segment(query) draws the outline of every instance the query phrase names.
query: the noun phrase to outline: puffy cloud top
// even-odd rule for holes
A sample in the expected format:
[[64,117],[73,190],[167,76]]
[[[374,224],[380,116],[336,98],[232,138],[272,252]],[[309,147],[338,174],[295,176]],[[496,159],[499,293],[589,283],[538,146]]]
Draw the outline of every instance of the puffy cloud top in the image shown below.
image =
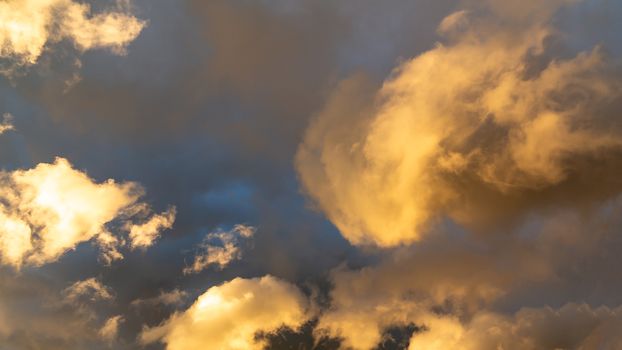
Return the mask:
[[[606,173],[619,169],[622,132],[616,119],[622,99],[622,86],[619,68],[598,48],[567,57],[550,52],[549,44],[556,35],[548,20],[537,15],[514,18],[506,13],[509,23],[518,22],[520,26],[500,24],[498,18],[461,11],[443,20],[440,31],[448,35],[447,42],[401,64],[376,92],[366,92],[359,78],[344,83],[311,125],[297,155],[297,165],[304,188],[328,217],[352,243],[391,246],[421,240],[433,223],[447,216],[461,224],[478,225],[500,218],[503,210],[518,213],[547,200],[554,200],[554,190],[580,178],[568,195],[594,185],[602,172],[590,165],[595,160],[607,165]],[[606,191],[611,194],[621,190],[615,183]],[[505,13],[505,6],[491,6],[496,12]]]
[[238,350],[263,349],[264,344],[255,340],[255,335],[259,332],[272,332],[283,326],[296,328],[308,319],[308,301],[295,286],[270,276],[251,279],[236,278],[219,286],[212,287],[199,297],[191,307],[183,312],[175,314],[163,324],[157,327],[145,329],[141,335],[141,342],[150,343],[160,340],[165,343],[168,350],[176,350],[208,348],[227,350]]
[[[149,211],[148,206],[138,201],[144,192],[137,183],[118,183],[110,179],[102,183],[96,183],[84,173],[73,168],[66,159],[57,158],[53,164],[42,163],[31,169],[0,173],[0,259],[1,263],[19,267],[24,264],[40,265],[54,261],[69,250],[74,249],[78,244],[96,238],[109,256],[120,258],[116,248],[123,241],[109,233],[104,225],[118,218],[128,223],[137,210],[144,213]],[[167,225],[149,226],[150,221],[136,231],[153,233],[160,229],[168,228],[174,217],[174,210],[166,215]],[[140,235],[136,234],[131,238],[134,243]],[[143,246],[148,246],[147,241],[143,238]],[[151,233],[149,243],[154,241]],[[109,255],[114,251],[118,255]]]

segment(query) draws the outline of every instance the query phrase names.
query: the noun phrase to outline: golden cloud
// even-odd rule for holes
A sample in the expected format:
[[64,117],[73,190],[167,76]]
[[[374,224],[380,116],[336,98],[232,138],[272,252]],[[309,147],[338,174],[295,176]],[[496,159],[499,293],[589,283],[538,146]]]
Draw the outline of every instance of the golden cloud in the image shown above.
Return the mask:
[[[592,185],[603,169],[593,169],[594,161],[609,170],[619,169],[622,132],[615,118],[622,99],[620,72],[599,47],[570,57],[550,57],[547,44],[556,32],[541,15],[523,16],[506,8],[517,4],[492,5],[496,18],[506,13],[508,24],[466,11],[457,12],[444,20],[439,30],[447,35],[448,41],[398,66],[378,91],[372,91],[357,77],[344,82],[310,126],[297,154],[296,163],[304,189],[347,239],[355,244],[373,244],[385,247],[411,243],[422,239],[434,223],[447,217],[463,225],[478,225],[499,219],[505,212],[524,212],[541,202],[560,200],[554,196],[555,190],[574,181],[584,181],[567,190],[567,196]],[[620,190],[619,186],[604,191],[610,195]],[[557,2],[547,14],[564,2]]]
[[266,345],[254,338],[258,332],[272,332],[283,326],[296,328],[303,324],[309,317],[308,311],[309,307],[307,299],[295,286],[270,276],[251,279],[236,278],[219,286],[212,287],[199,297],[191,307],[183,312],[175,314],[161,326],[144,329],[139,340],[144,344],[160,341],[165,343],[168,350],[178,350],[208,348],[227,350],[260,350]]
[[523,308],[511,317],[491,312],[482,312],[465,324],[453,316],[428,315],[423,322],[426,330],[413,336],[408,349],[415,350],[433,350],[450,349],[465,350],[488,349],[524,349],[528,350],[547,349],[584,349],[619,348],[622,344],[622,336],[617,332],[622,326],[622,309],[604,307],[594,308],[584,304],[567,304],[558,309],[546,308]]
[[159,237],[162,230],[172,228],[175,219],[176,213],[175,207],[172,207],[163,213],[152,216],[147,222],[140,224],[132,224],[128,226],[129,230],[130,245],[132,249],[141,248],[145,248],[153,245],[154,241]]
[[237,224],[230,231],[225,231],[220,229],[214,232],[209,233],[199,246],[199,251],[195,256],[192,264],[183,269],[184,274],[198,273],[210,266],[215,264],[220,270],[229,265],[232,261],[240,259],[242,255],[242,250],[240,246],[244,240],[250,239],[255,233],[257,228],[242,224]]
[[0,69],[0,73],[9,74],[15,66],[26,66],[34,64],[51,43],[55,43],[66,39],[71,41],[79,51],[84,51],[96,48],[107,48],[117,53],[123,53],[124,48],[137,37],[144,27],[146,23],[130,15],[123,8],[123,2],[117,1],[117,10],[93,14],[89,5],[71,0],[9,0],[0,2],[0,57],[10,59],[13,64]]
[[[20,268],[24,264],[39,266],[56,260],[67,251],[73,249],[79,244],[96,238],[104,250],[105,260],[111,261],[122,257],[116,249],[124,240],[111,234],[106,228],[106,224],[116,219],[131,223],[131,216],[137,212],[149,213],[148,205],[138,202],[144,191],[137,183],[117,183],[111,179],[97,184],[84,173],[73,168],[66,159],[58,158],[51,164],[41,163],[32,169],[0,173],[0,262]],[[146,224],[137,226],[130,225],[135,234],[131,238],[134,243],[140,235],[142,246],[149,246],[158,235],[158,230],[170,227],[174,218],[174,209],[170,209],[165,216],[166,224],[150,225],[155,220],[159,222],[162,216],[155,215]]]

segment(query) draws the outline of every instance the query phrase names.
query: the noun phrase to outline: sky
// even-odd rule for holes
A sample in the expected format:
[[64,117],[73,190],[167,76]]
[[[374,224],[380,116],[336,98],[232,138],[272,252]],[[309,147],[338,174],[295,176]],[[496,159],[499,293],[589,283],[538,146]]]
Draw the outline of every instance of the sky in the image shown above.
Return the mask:
[[0,0],[0,350],[72,350],[76,349],[217,350],[475,350],[622,349],[622,181],[622,43],[622,2],[607,0]]

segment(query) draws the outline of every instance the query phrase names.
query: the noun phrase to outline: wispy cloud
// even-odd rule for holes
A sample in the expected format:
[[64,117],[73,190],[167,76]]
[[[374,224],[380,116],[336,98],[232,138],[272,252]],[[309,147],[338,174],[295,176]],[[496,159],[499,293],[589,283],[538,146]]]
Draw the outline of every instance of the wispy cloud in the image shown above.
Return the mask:
[[197,255],[196,253],[193,263],[189,266],[184,268],[183,273],[186,274],[198,273],[212,265],[216,266],[219,269],[223,269],[233,261],[242,258],[242,245],[255,234],[256,229],[255,227],[239,224],[228,231],[219,230],[209,233],[199,246]]
[[3,114],[2,122],[0,124],[0,135],[6,132],[11,130],[15,130],[13,123],[14,116],[9,113],[4,113],[6,114]]

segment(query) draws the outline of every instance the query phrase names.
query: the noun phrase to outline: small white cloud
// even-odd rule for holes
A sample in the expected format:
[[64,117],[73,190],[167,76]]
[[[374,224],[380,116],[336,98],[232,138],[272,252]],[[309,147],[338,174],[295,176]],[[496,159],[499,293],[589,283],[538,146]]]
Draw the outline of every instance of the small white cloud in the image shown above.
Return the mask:
[[242,252],[240,245],[246,240],[252,238],[256,231],[255,227],[239,224],[228,231],[218,230],[208,234],[199,246],[199,252],[194,258],[192,265],[184,268],[183,273],[186,274],[198,273],[212,265],[216,265],[219,269],[223,269],[233,261],[241,258]]
[[161,235],[161,230],[170,229],[175,221],[176,211],[176,207],[170,207],[168,210],[160,214],[152,216],[148,221],[142,224],[135,224],[129,225],[129,237],[131,242],[130,245],[132,249],[142,248],[146,248],[154,244],[155,240]]

